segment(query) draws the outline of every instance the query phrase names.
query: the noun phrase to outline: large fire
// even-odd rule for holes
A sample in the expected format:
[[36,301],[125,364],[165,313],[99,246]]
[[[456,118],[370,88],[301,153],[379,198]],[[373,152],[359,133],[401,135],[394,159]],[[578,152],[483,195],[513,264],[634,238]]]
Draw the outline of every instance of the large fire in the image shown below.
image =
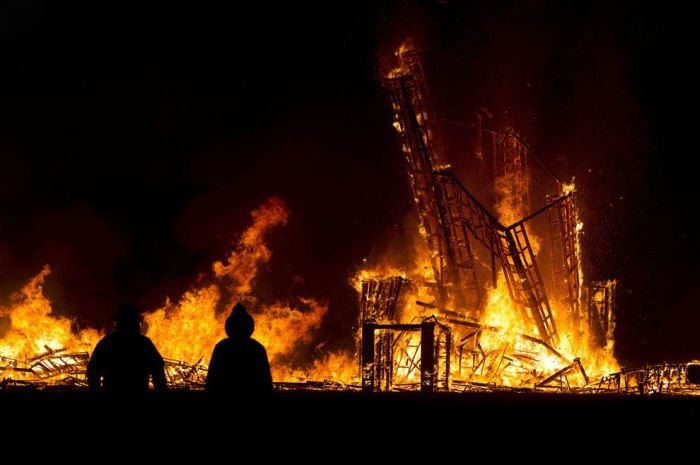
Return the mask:
[[[613,354],[612,340],[602,347],[592,344],[592,337],[587,327],[581,325],[568,310],[552,302],[552,312],[560,332],[560,344],[555,348],[542,343],[537,337],[538,332],[534,324],[523,320],[509,293],[503,272],[499,270],[495,287],[486,287],[477,345],[469,350],[480,353],[480,362],[453,362],[450,374],[453,380],[462,380],[472,383],[518,387],[530,387],[578,359],[589,377],[596,379],[619,370],[619,366]],[[388,257],[378,266],[360,271],[356,278],[358,292],[362,282],[381,279],[390,276],[400,276],[413,284],[409,287],[396,311],[397,317],[392,321],[417,322],[434,316],[440,320],[448,317],[433,305],[418,305],[417,303],[434,303],[436,299],[432,277],[424,271],[432,269],[429,254],[422,242],[416,241],[418,250],[410,252],[417,259],[411,269],[402,269],[392,265],[392,258]],[[419,334],[409,333],[397,338],[394,356],[399,359],[398,365],[407,359],[419,359]],[[396,383],[420,383],[420,373],[416,364],[415,369],[397,368],[393,375]],[[515,209],[516,203],[511,200],[497,202],[496,211],[501,218],[510,219],[524,216],[521,212],[508,210]],[[569,387],[581,387],[590,382],[581,372],[568,377]],[[462,331],[453,325],[454,344],[473,330]],[[540,247],[541,239],[530,232],[530,239],[536,254]],[[577,219],[576,230],[576,246],[580,255],[580,242],[578,237],[584,226]],[[576,189],[571,183],[565,187],[567,194]],[[380,320],[375,323],[392,323],[388,320]]]
[[[400,260],[390,257],[358,274],[358,282],[370,283],[362,297],[372,309],[363,318],[377,331],[373,365],[363,363],[363,375],[375,389],[425,382],[425,369],[419,366],[421,337],[409,324],[434,321],[447,336],[436,336],[434,379],[474,385],[525,387],[581,387],[619,368],[612,351],[613,316],[593,314],[581,291],[582,281],[580,235],[583,229],[575,207],[575,184],[564,184],[547,199],[547,207],[531,210],[529,189],[532,182],[526,145],[511,128],[486,132],[492,141],[489,155],[493,162],[491,185],[493,215],[456,180],[439,137],[439,124],[432,107],[418,52],[406,43],[396,51],[397,63],[385,76],[395,116],[393,124],[400,137],[420,221],[416,250],[405,250],[416,260],[408,270],[395,266]],[[550,214],[551,237],[541,237],[529,220],[542,217],[543,211]],[[400,301],[386,297],[394,276],[412,283],[403,287]],[[551,270],[554,276],[544,280],[537,262],[547,262],[545,242],[552,257]],[[484,163],[484,152],[479,144],[474,163]],[[482,125],[479,119],[477,140],[482,144]],[[474,250],[482,245],[486,248],[486,254]],[[486,269],[490,275],[485,283],[482,275]],[[475,299],[464,298],[470,292],[479,297]]]
[[289,214],[285,204],[274,196],[251,214],[253,222],[242,234],[238,243],[224,262],[217,261],[213,265],[209,283],[188,291],[176,303],[168,302],[161,308],[146,315],[147,334],[166,357],[184,361],[188,363],[207,363],[214,345],[225,336],[224,323],[230,308],[238,301],[251,302],[256,323],[255,337],[266,347],[275,380],[287,380],[290,373],[297,370],[286,362],[293,358],[294,352],[309,343],[327,311],[327,305],[312,298],[300,297],[294,302],[279,301],[269,305],[255,305],[253,289],[259,267],[269,261],[272,255],[265,242],[265,235],[275,227],[286,224]]
[[[420,222],[401,257],[388,257],[361,270],[350,281],[362,299],[357,340],[360,344],[367,323],[380,331],[376,348],[380,358],[358,362],[359,353],[325,352],[311,347],[324,318],[329,318],[327,301],[309,296],[287,296],[280,300],[257,294],[258,270],[270,262],[273,253],[266,242],[271,231],[286,224],[291,214],[282,200],[273,196],[251,213],[251,223],[241,234],[232,250],[182,295],[166,300],[159,309],[146,309],[144,329],[166,359],[176,362],[184,370],[205,369],[215,344],[225,337],[224,323],[234,303],[245,302],[255,319],[254,337],[266,347],[275,382],[326,380],[357,386],[366,379],[365,366],[397,388],[417,388],[427,373],[421,367],[423,333],[413,331],[422,324],[437,325],[435,372],[427,374],[442,379],[442,388],[449,389],[453,386],[552,387],[552,382],[576,388],[620,369],[612,353],[614,318],[605,307],[613,281],[598,288],[591,286],[586,310],[583,303],[580,235],[583,229],[573,199],[576,188],[573,183],[560,185],[548,207],[561,209],[551,224],[563,237],[541,237],[525,219],[531,214],[529,195],[531,176],[527,168],[527,148],[509,129],[493,139],[494,174],[491,183],[493,216],[476,199],[467,200],[468,209],[455,211],[469,194],[464,187],[449,184],[451,169],[437,152],[437,124],[428,104],[427,88],[415,50],[403,45],[397,52],[399,63],[385,77],[393,88],[394,128],[400,133]],[[72,320],[54,314],[42,286],[51,272],[48,265],[11,298],[11,304],[0,309],[0,360],[5,377],[45,379],[47,371],[58,367],[55,382],[76,374],[65,363],[80,365],[103,334],[95,329],[76,330]],[[561,258],[551,258],[569,274],[553,278],[568,293],[544,284],[537,265],[549,240],[558,244],[549,248],[564,251]],[[76,354],[71,362],[56,360],[39,365],[34,361],[60,353]],[[490,269],[490,281],[477,280],[477,269]],[[488,253],[473,253],[472,248],[481,243]],[[411,267],[399,266],[409,256],[414,258]],[[469,291],[479,294],[477,300],[465,298]],[[357,321],[348,322],[348,333],[354,325]],[[480,161],[485,153],[478,149]]]
[[46,266],[20,290],[11,296],[11,306],[4,308],[0,308],[0,317],[7,321],[7,327],[0,338],[0,356],[16,360],[28,360],[42,353],[65,349],[72,351],[79,351],[90,350],[102,336],[98,331],[91,329],[74,332],[72,328],[72,321],[68,318],[52,315],[51,303],[43,292],[43,285],[51,271],[49,266]]
[[[214,261],[210,276],[202,283],[188,290],[175,301],[167,300],[161,308],[145,312],[146,335],[151,338],[165,358],[179,361],[194,366],[206,366],[215,344],[225,337],[224,322],[235,302],[242,301],[248,304],[255,319],[255,332],[253,336],[267,348],[274,381],[294,381],[332,377],[339,381],[351,382],[357,367],[348,354],[319,353],[319,360],[300,360],[294,356],[308,347],[327,312],[327,305],[313,298],[297,296],[290,300],[280,300],[270,304],[257,304],[254,291],[258,268],[270,260],[272,253],[265,243],[266,235],[274,228],[286,224],[290,213],[283,201],[273,196],[252,213],[252,223],[241,235],[236,245],[224,261]],[[98,330],[90,329],[74,332],[71,319],[53,315],[50,301],[43,293],[42,285],[51,271],[47,266],[14,295],[10,306],[0,309],[0,317],[9,323],[0,340],[0,355],[5,360],[26,364],[39,355],[59,351],[71,352],[91,350],[102,335]]]

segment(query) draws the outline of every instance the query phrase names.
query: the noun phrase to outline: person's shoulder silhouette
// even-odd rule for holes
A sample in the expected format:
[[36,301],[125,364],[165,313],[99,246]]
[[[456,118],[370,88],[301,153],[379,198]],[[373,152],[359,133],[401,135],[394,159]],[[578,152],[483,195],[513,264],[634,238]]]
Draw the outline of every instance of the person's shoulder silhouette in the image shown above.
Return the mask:
[[155,389],[161,391],[167,389],[167,385],[164,369],[164,360],[150,339],[140,333],[140,327],[142,320],[138,306],[129,303],[120,305],[113,316],[116,327],[115,331],[101,339],[96,346],[88,364],[86,375],[89,386],[93,389],[119,393],[132,393],[147,392],[150,378]]
[[214,349],[209,366],[206,386],[209,391],[219,393],[228,393],[264,394],[272,392],[272,381],[269,363],[265,348],[257,341],[251,337],[254,331],[254,320],[242,304],[237,303],[225,323],[225,330],[228,337],[217,344]]

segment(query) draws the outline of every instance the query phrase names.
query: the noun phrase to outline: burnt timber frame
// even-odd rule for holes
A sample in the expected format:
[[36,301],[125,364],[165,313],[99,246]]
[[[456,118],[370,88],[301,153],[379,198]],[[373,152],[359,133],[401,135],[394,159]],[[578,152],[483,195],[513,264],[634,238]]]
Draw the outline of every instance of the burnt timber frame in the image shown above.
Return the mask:
[[[388,324],[362,323],[361,338],[361,367],[362,390],[368,392],[392,389],[393,349],[393,333],[420,332],[420,391],[425,392],[432,392],[440,388],[449,390],[449,362],[451,350],[449,328],[443,328],[433,319],[426,319],[420,324]],[[444,371],[444,379],[439,379],[438,372],[442,363]],[[448,330],[445,332],[439,331],[436,336],[436,327]],[[379,330],[384,334],[376,335]]]
[[436,182],[443,193],[442,198],[453,198],[454,215],[464,229],[468,231],[491,252],[495,282],[495,258],[500,260],[511,298],[519,310],[524,321],[532,323],[536,328],[541,338],[550,345],[558,345],[558,334],[540,272],[525,227],[527,221],[565,201],[570,194],[554,199],[550,204],[515,223],[507,227],[502,225],[461,183],[447,167],[434,172]]
[[[543,211],[559,204],[564,196],[555,200],[548,206],[508,227],[501,225],[464,187],[447,168],[441,166],[438,155],[439,141],[437,120],[429,98],[428,90],[418,51],[410,50],[400,54],[401,67],[390,74],[386,81],[395,115],[395,126],[401,135],[402,149],[407,159],[409,179],[421,222],[431,254],[431,263],[437,284],[441,307],[451,296],[458,309],[464,309],[467,316],[478,320],[481,313],[481,291],[476,273],[474,256],[468,231],[491,252],[493,280],[494,286],[496,282],[495,258],[500,259],[511,298],[525,321],[533,324],[543,340],[552,345],[558,345],[558,334],[542,279],[525,227],[525,222]],[[504,156],[501,164],[495,159],[494,170],[504,175],[527,176],[527,149],[516,135],[508,133],[500,136],[498,153]],[[529,202],[527,190],[521,190],[518,194],[521,202]]]

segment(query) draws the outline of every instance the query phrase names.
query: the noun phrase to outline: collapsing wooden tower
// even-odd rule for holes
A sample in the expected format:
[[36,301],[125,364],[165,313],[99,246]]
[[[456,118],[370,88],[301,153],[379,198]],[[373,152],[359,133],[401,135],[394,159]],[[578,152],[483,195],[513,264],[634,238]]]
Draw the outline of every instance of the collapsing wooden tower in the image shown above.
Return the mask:
[[[362,342],[361,359],[363,386],[367,389],[392,389],[400,385],[400,373],[420,372],[421,386],[424,390],[448,388],[450,384],[450,350],[455,346],[460,354],[452,364],[458,374],[484,369],[490,356],[497,360],[496,367],[517,366],[537,387],[550,388],[567,384],[566,377],[579,372],[589,382],[580,359],[568,359],[559,352],[559,333],[528,231],[529,221],[545,213],[549,213],[554,277],[553,296],[558,308],[571,313],[570,322],[603,322],[605,311],[599,304],[588,305],[586,315],[582,312],[577,219],[574,192],[567,190],[549,198],[542,208],[531,213],[528,164],[529,148],[511,128],[501,133],[477,125],[477,156],[483,160],[483,134],[490,134],[498,218],[491,213],[463,185],[444,161],[437,120],[429,98],[428,88],[417,51],[402,49],[398,54],[400,65],[388,74],[385,80],[394,113],[394,125],[400,136],[411,188],[419,216],[421,233],[427,243],[435,283],[425,285],[435,299],[433,303],[415,302],[439,316],[419,317],[403,322],[394,307],[377,312],[369,310],[368,302],[376,302],[383,306],[395,306],[399,297],[385,297],[397,290],[398,277],[365,283],[362,290]],[[558,370],[542,373],[536,358],[510,344],[488,353],[479,342],[482,334],[500,329],[482,322],[486,294],[477,273],[474,247],[482,247],[491,256],[490,279],[495,287],[501,269],[514,308],[524,325],[521,333],[514,336],[538,347],[540,352],[556,358],[562,364]],[[508,203],[506,215],[498,208],[499,190]],[[479,272],[489,268],[483,255],[479,255]],[[596,334],[608,331],[612,320],[607,321]],[[378,314],[391,317],[377,319]]]
[[431,254],[431,262],[442,306],[452,302],[469,316],[475,318],[479,317],[481,293],[474,266],[474,257],[467,232],[460,223],[452,222],[445,204],[439,197],[441,191],[436,185],[434,170],[442,165],[438,151],[440,147],[437,121],[429,99],[429,94],[418,53],[410,49],[400,54],[401,67],[395,70],[386,82],[390,92],[395,118],[394,124],[401,135],[403,151],[406,157],[409,178],[422,226]]
[[[405,50],[400,53],[400,67],[390,73],[386,81],[391,94],[392,106],[395,113],[395,126],[400,133],[411,185],[430,250],[437,284],[444,302],[452,301],[458,309],[477,322],[481,314],[481,291],[476,274],[470,235],[481,242],[501,263],[512,299],[526,321],[533,322],[542,340],[551,345],[558,345],[558,335],[542,280],[524,223],[534,215],[505,227],[479,203],[454,176],[448,166],[439,165],[437,121],[429,101],[429,96],[418,53],[414,50]],[[526,185],[526,149],[514,135],[506,134],[501,137],[498,152],[503,160],[496,164],[503,173],[518,181],[518,185]],[[520,186],[517,191],[520,200],[526,209],[529,197],[528,188]]]

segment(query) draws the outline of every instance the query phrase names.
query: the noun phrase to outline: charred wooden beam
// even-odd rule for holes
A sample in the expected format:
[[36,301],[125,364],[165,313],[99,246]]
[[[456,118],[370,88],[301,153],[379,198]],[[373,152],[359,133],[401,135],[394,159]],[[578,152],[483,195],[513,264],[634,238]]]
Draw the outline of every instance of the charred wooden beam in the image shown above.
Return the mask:
[[362,390],[368,392],[374,391],[375,375],[374,371],[375,347],[375,342],[374,338],[375,334],[375,325],[373,324],[366,323],[362,325],[362,334],[361,369],[361,374]]
[[435,388],[436,380],[435,357],[435,328],[436,324],[433,322],[425,322],[421,324],[421,391],[426,392],[432,392]]

